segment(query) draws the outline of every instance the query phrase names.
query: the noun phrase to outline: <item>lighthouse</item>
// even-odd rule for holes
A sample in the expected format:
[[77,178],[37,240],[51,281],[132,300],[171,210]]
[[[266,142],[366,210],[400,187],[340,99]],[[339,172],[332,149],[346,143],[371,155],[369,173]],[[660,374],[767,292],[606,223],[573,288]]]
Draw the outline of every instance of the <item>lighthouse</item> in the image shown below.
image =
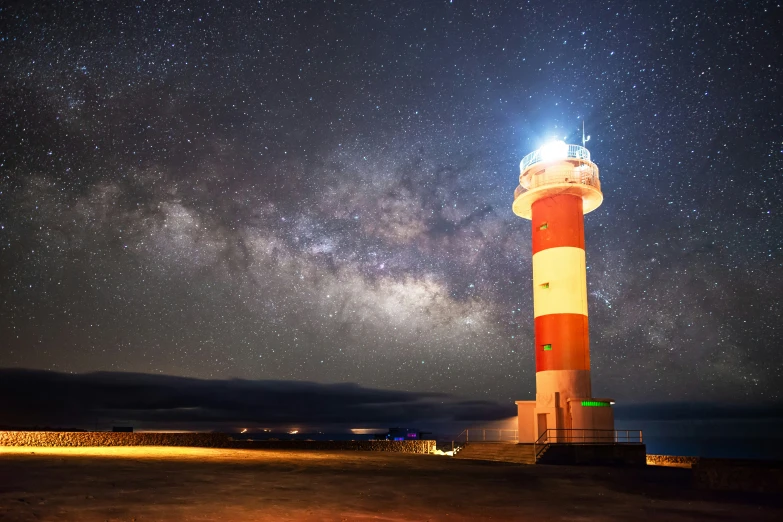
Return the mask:
[[554,140],[524,157],[520,164],[519,185],[514,194],[513,210],[515,214],[532,222],[532,250],[536,385],[536,401],[518,401],[518,442],[610,442],[614,435],[613,400],[592,397],[584,227],[584,215],[598,208],[603,200],[598,169],[586,147]]

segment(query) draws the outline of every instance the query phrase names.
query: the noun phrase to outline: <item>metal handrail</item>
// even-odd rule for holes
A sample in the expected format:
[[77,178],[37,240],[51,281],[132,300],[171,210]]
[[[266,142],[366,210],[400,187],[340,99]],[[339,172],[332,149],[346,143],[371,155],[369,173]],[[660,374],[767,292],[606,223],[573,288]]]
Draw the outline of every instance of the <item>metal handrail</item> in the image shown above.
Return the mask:
[[[548,442],[544,443],[542,439],[548,441],[548,429],[544,430],[537,440],[533,443],[534,449],[534,459],[537,461],[539,457],[548,447]],[[541,446],[541,449],[538,448]]]
[[[553,444],[637,444],[643,444],[643,430],[626,430],[550,428],[543,431],[533,443],[534,449],[534,455],[536,460]],[[454,440],[463,443],[472,442],[518,442],[518,430],[487,428],[464,429]],[[504,432],[513,433],[513,438],[504,438]],[[492,437],[493,433],[497,435],[496,439]],[[490,438],[486,438],[489,432]]]
[[536,461],[551,444],[604,444],[608,443],[619,444],[643,444],[643,434],[642,430],[613,430],[591,429],[545,429],[534,443],[534,454]]
[[454,440],[461,442],[518,442],[518,430],[493,428],[471,428],[463,430]]
[[[524,156],[520,163],[520,168],[522,173],[523,171],[532,165],[543,161],[542,152],[542,147]],[[569,144],[566,158],[584,159],[590,161],[591,158],[589,150],[582,146]]]
[[607,443],[620,444],[643,444],[643,434],[642,430],[617,430],[595,429],[577,429],[553,428],[543,431],[537,442],[545,439],[548,444],[564,443],[571,444],[603,444]]

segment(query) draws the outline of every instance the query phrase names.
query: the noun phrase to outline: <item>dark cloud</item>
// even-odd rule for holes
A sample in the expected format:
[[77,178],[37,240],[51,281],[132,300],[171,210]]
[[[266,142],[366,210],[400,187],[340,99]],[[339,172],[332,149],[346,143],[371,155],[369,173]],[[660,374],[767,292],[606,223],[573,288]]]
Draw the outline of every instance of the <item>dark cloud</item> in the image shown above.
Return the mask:
[[505,419],[515,414],[513,405],[502,405],[488,401],[463,400],[442,393],[417,393],[366,388],[350,383],[335,384],[283,381],[197,379],[160,375],[112,372],[74,374],[4,368],[0,373],[0,394],[4,397],[2,426],[30,427],[35,426],[92,428],[97,425],[103,428],[123,421],[145,429],[190,429],[233,430],[239,427],[308,427],[312,429],[363,427],[385,427],[393,425],[466,425],[477,422]]

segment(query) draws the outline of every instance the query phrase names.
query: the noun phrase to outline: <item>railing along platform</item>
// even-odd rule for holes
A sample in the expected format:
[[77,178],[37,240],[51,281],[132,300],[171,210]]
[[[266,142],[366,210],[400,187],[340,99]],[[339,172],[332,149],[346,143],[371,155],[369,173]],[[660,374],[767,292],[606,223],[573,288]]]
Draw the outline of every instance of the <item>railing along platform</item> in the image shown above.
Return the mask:
[[506,429],[482,428],[470,428],[462,431],[454,441],[459,442],[518,442],[518,430]]

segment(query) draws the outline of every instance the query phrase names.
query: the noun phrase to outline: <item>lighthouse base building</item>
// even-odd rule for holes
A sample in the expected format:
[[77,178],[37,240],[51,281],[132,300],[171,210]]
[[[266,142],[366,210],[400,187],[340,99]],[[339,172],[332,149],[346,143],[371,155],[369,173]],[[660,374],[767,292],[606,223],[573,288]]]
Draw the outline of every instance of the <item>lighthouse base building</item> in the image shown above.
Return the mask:
[[544,442],[548,443],[557,442],[617,442],[614,430],[613,400],[604,398],[577,397],[563,398],[558,391],[550,394],[536,393],[536,401],[516,401],[518,412],[518,442],[523,443]]
[[591,161],[589,151],[584,147],[555,141],[526,156],[520,164],[520,184],[515,192],[513,209],[516,214],[532,222],[533,295],[535,326],[536,401],[518,401],[518,442],[527,442],[606,442],[615,442],[613,403],[612,399],[592,397],[584,235],[584,214],[596,209],[602,201],[598,167]]

